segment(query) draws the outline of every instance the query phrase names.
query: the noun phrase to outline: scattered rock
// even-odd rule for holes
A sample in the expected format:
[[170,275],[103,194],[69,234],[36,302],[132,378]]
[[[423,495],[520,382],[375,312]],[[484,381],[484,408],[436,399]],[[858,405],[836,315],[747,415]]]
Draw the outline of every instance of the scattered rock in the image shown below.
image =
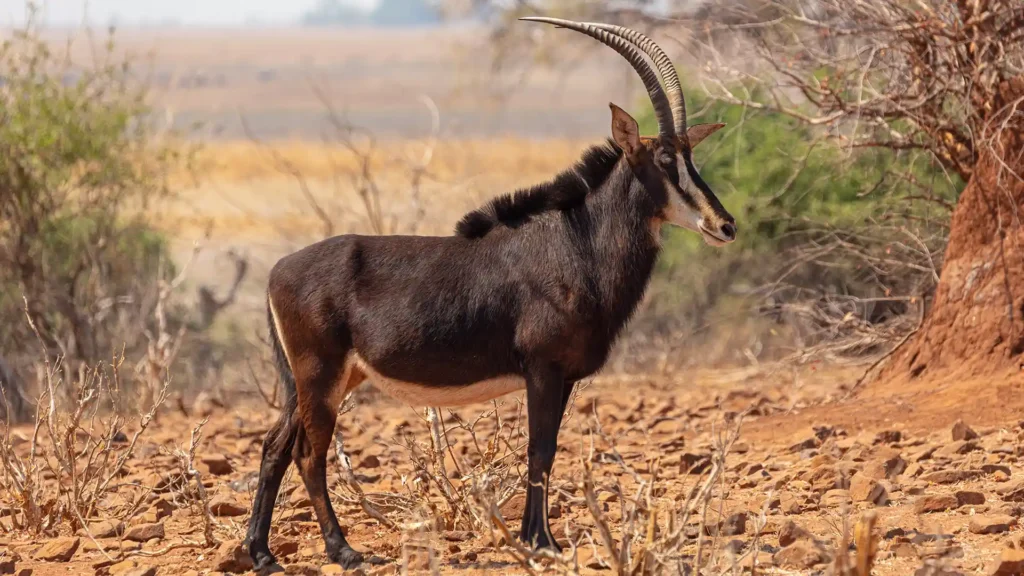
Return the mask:
[[977,477],[981,475],[981,470],[965,470],[945,469],[931,472],[921,475],[920,479],[924,481],[939,484],[950,484],[969,480]]
[[365,469],[374,469],[380,467],[381,463],[378,457],[371,454],[364,457],[358,464],[358,468]]
[[729,517],[722,521],[718,531],[720,536],[735,536],[744,534],[746,530],[747,514],[746,512],[739,512],[729,516]]
[[961,420],[957,420],[954,424],[951,431],[952,440],[957,441],[967,441],[975,439],[979,437],[977,433]]
[[849,493],[850,497],[855,501],[862,502],[869,502],[878,505],[884,505],[888,500],[886,489],[876,480],[865,476],[861,474],[856,474],[851,481]]
[[900,442],[902,438],[902,433],[898,430],[887,430],[879,432],[875,437],[873,442],[876,444],[891,444]]
[[603,561],[599,556],[595,555],[594,551],[592,547],[581,547],[578,551],[578,561],[580,565],[593,570],[606,570],[610,569],[610,565]]
[[281,540],[271,544],[272,553],[278,557],[288,557],[298,552],[299,548],[298,542],[291,540]]
[[1010,527],[1016,523],[1016,519],[1011,516],[1005,515],[976,515],[971,518],[968,528],[970,532],[976,534],[992,534],[1001,533],[1009,531]]
[[806,450],[815,448],[820,445],[820,441],[816,437],[812,437],[807,439],[793,445],[789,447],[789,451],[793,453],[797,453]]
[[1010,548],[1004,548],[1000,554],[1000,558],[991,576],[1018,576],[1024,573],[1024,551]]
[[253,564],[248,552],[242,544],[240,540],[233,540],[222,543],[218,549],[214,558],[214,569],[218,571],[233,573],[247,572],[253,568]]
[[978,449],[977,443],[971,441],[953,441],[938,448],[933,455],[934,457],[949,460],[955,459],[959,455],[965,454]]
[[913,576],[965,576],[963,572],[936,564],[928,564],[915,571]]
[[785,547],[790,545],[799,540],[806,539],[813,539],[811,535],[804,529],[792,521],[788,521],[778,530],[778,539],[781,546]]
[[210,503],[210,509],[213,515],[219,517],[232,517],[244,515],[247,511],[247,508],[225,496],[219,496],[212,499]]
[[809,569],[817,565],[829,562],[829,558],[813,543],[805,540],[795,542],[779,551],[774,554],[773,559],[775,565],[783,568],[796,569]]
[[680,458],[680,473],[687,474],[701,474],[709,469],[711,464],[711,460],[710,455],[705,454],[683,453]]
[[780,497],[780,508],[783,513],[790,515],[797,515],[803,512],[804,507],[802,501],[802,499],[790,492],[784,492]]
[[932,494],[920,496],[916,499],[914,505],[915,513],[919,514],[944,511],[957,508],[960,504],[956,496],[949,494]]
[[311,500],[304,489],[300,487],[291,493],[289,497],[289,503],[292,507],[299,508],[307,508],[312,506]]
[[305,562],[300,562],[296,563],[291,563],[285,566],[285,574],[292,575],[292,574],[302,576],[320,576],[322,572],[320,567],[311,563]]
[[525,510],[525,494],[517,494],[508,500],[501,508],[501,513],[506,520],[513,519],[517,519],[521,518]]
[[448,531],[443,533],[443,538],[448,541],[453,542],[461,542],[469,540],[473,538],[473,533],[469,531],[461,530],[459,531]]
[[[89,531],[94,538],[101,539],[118,537],[124,533],[125,526],[123,522],[109,520],[96,522],[89,525]],[[81,536],[86,536],[86,531],[81,529],[77,532]]]
[[79,548],[80,542],[80,538],[76,537],[66,537],[62,538],[57,538],[46,543],[36,552],[34,556],[37,560],[51,562],[68,562]]
[[976,506],[984,504],[986,499],[983,493],[974,491],[956,491],[955,494],[959,506],[968,506],[966,505]]
[[889,447],[880,447],[875,451],[875,455],[863,468],[861,473],[870,478],[878,480],[893,480],[907,468],[907,463],[898,451]]
[[842,489],[832,489],[834,490],[829,490],[823,494],[820,501],[820,505],[826,507],[837,507],[851,502],[850,493],[848,490]]
[[124,535],[125,540],[137,542],[146,542],[153,539],[162,539],[165,535],[165,530],[162,522],[142,524],[128,528]]
[[16,560],[11,557],[4,557],[0,562],[0,574],[5,575],[11,574],[15,574],[16,568]]
[[233,467],[224,455],[218,454],[208,454],[200,457],[201,464],[205,466],[207,472],[213,475],[225,475],[233,473]]
[[1001,496],[1002,500],[1009,502],[1024,502],[1024,481],[1019,479],[1016,481],[999,487],[995,489],[995,492]]

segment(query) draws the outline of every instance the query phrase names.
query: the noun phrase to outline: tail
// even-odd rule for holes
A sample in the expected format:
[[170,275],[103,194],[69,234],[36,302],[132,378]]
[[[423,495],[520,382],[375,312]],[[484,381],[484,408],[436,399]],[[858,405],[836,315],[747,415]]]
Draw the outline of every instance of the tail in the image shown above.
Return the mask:
[[267,303],[267,310],[268,324],[275,365],[284,387],[284,405],[294,407],[297,396],[295,379],[288,360],[281,343],[279,335],[277,332],[276,324],[270,301],[268,294]]

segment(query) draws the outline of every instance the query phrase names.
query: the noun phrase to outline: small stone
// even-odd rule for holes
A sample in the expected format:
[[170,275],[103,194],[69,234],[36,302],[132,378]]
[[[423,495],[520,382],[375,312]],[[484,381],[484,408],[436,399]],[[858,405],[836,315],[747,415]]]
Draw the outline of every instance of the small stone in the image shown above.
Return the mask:
[[239,573],[248,571],[253,568],[253,564],[248,552],[242,544],[240,540],[230,540],[221,544],[216,553],[214,560],[214,569],[218,571],[232,573]]
[[0,562],[0,575],[4,575],[15,574],[16,568],[16,563],[15,559],[8,557],[4,557]]
[[580,547],[577,552],[577,558],[580,565],[593,570],[606,570],[610,569],[610,565],[598,556],[595,553],[592,547]]
[[162,539],[165,535],[165,530],[162,522],[142,524],[128,528],[124,535],[125,540],[137,542],[146,542],[153,539]]
[[875,479],[864,476],[860,474],[856,474],[851,481],[849,493],[851,498],[855,501],[862,502],[868,502],[879,505],[885,504],[888,500],[885,488]]
[[290,540],[283,540],[271,544],[272,552],[275,556],[282,557],[288,557],[299,551],[299,545],[296,541]]
[[744,534],[746,530],[747,514],[746,512],[739,512],[731,515],[723,521],[719,530],[719,535],[728,536],[734,536]]
[[314,564],[306,562],[289,563],[285,568],[285,574],[292,575],[292,574],[302,576],[321,576],[321,568]]
[[469,540],[473,538],[473,533],[469,531],[461,530],[459,531],[448,531],[443,533],[443,538],[448,541],[453,542],[461,542]]
[[501,513],[505,519],[515,519],[522,518],[525,508],[525,494],[517,494],[509,499],[501,508]]
[[981,470],[960,470],[948,469],[935,471],[924,474],[920,478],[921,480],[937,484],[950,484],[969,480],[977,477],[981,475]]
[[915,500],[914,509],[917,514],[937,512],[958,508],[960,504],[958,500],[953,494],[931,494],[920,496]]
[[292,507],[299,508],[307,508],[312,506],[312,503],[305,490],[300,487],[291,493],[289,497],[289,503]]
[[374,469],[380,467],[381,463],[379,459],[376,455],[371,454],[366,456],[361,460],[357,466],[357,468],[364,469]]
[[709,455],[705,454],[683,453],[680,459],[680,467],[679,472],[683,474],[701,474],[709,469],[711,465],[711,460]]
[[1004,548],[1000,554],[1000,558],[991,576],[1018,576],[1024,573],[1024,550],[1008,548]]
[[200,457],[200,463],[205,466],[207,472],[213,475],[227,475],[233,473],[233,467],[224,455],[220,454],[209,454]]
[[778,530],[778,539],[781,546],[785,547],[799,540],[806,539],[812,539],[811,535],[804,529],[792,521],[788,521]]
[[320,567],[321,574],[325,576],[339,576],[345,573],[344,569],[338,564],[329,564]]
[[1011,473],[1010,467],[1005,465],[989,463],[981,466],[982,471],[986,474],[991,475],[1001,472],[1009,477]]
[[1006,532],[1017,522],[1012,516],[1004,515],[976,515],[971,518],[968,528],[970,532],[976,534],[993,534]]
[[849,504],[851,500],[849,491],[844,489],[834,489],[828,491],[823,494],[820,501],[820,505],[826,507],[838,507],[844,504]]
[[954,493],[960,506],[968,506],[966,505],[976,506],[984,504],[986,499],[983,493],[974,491],[969,491],[961,490]]
[[977,433],[961,420],[957,420],[953,426],[951,432],[952,440],[957,441],[967,441],[975,439],[979,437]]
[[210,509],[213,515],[219,517],[232,517],[244,515],[247,511],[247,508],[235,502],[229,498],[224,496],[219,496],[214,498],[210,503]]
[[773,557],[774,564],[782,568],[797,569],[810,569],[817,565],[827,563],[829,559],[814,543],[804,540],[800,540],[790,545],[775,553]]
[[[125,526],[123,522],[110,520],[93,523],[89,525],[89,532],[94,538],[101,539],[117,537],[124,533]],[[86,535],[86,531],[81,529],[77,532],[81,535]]]
[[899,452],[892,448],[885,446],[881,446],[875,450],[875,455],[864,467],[861,473],[868,477],[878,480],[893,480],[907,468],[907,464]]
[[797,515],[803,512],[803,508],[802,499],[789,492],[784,492],[780,497],[780,509],[784,514],[793,515]]
[[890,444],[900,442],[902,438],[902,433],[898,430],[887,430],[879,432],[875,437],[874,442],[876,444]]
[[954,459],[959,455],[966,454],[979,448],[976,443],[972,441],[953,441],[939,448],[934,452],[933,456],[937,458],[946,459],[950,460]]
[[79,548],[80,542],[80,538],[76,537],[69,538],[65,537],[52,540],[43,545],[34,555],[37,560],[52,562],[68,562]]
[[913,576],[965,576],[963,572],[936,564],[928,564],[916,570]]

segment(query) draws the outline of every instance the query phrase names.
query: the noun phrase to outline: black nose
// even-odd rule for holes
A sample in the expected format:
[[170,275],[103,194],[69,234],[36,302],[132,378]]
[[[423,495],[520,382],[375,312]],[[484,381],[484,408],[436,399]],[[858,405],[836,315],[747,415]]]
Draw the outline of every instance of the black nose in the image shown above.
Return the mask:
[[735,239],[736,233],[736,226],[731,223],[726,223],[721,226],[721,231],[723,238],[730,241]]

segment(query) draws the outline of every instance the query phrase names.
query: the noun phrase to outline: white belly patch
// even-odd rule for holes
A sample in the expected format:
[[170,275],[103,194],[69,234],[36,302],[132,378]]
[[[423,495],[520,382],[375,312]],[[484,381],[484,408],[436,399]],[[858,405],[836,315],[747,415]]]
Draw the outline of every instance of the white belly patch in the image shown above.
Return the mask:
[[365,374],[383,392],[395,399],[417,407],[454,407],[488,401],[511,392],[525,389],[525,380],[518,376],[503,376],[465,385],[455,386],[439,386],[400,381],[385,377],[375,370],[361,356],[353,352],[348,356],[346,363],[352,365]]

